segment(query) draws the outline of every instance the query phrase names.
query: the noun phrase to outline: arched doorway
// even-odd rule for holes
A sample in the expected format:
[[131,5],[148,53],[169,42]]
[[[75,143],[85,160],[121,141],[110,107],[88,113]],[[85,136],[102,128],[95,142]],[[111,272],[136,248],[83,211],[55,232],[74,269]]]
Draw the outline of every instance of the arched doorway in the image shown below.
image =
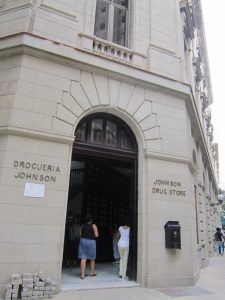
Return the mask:
[[[94,216],[95,222],[99,229],[100,235],[97,241],[97,262],[105,263],[112,262],[113,258],[112,243],[112,230],[115,225],[120,226],[125,215],[129,215],[131,224],[131,242],[130,253],[128,267],[128,275],[131,280],[136,280],[137,266],[137,166],[138,150],[136,140],[133,133],[125,122],[110,114],[101,113],[97,113],[88,116],[81,120],[78,125],[75,134],[75,141],[73,147],[70,178],[67,213],[72,213],[79,216],[80,220],[90,211]],[[64,254],[64,261],[66,259]]]

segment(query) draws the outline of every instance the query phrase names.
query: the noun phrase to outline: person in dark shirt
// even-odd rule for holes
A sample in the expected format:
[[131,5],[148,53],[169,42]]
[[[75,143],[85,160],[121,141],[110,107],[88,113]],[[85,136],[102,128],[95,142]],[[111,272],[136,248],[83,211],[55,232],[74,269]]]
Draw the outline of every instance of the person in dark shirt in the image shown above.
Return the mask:
[[96,252],[96,239],[99,235],[97,226],[96,225],[91,222],[93,222],[93,218],[91,214],[87,214],[83,223],[80,228],[80,238],[81,236],[78,252],[78,257],[81,259],[80,266],[81,273],[79,278],[84,279],[85,277],[86,263],[87,259],[90,259],[90,264],[91,272],[90,276],[96,276],[95,266]]
[[224,254],[223,245],[224,240],[223,235],[221,231],[221,228],[216,228],[216,233],[214,234],[215,246],[216,254],[219,255],[219,254],[222,255]]

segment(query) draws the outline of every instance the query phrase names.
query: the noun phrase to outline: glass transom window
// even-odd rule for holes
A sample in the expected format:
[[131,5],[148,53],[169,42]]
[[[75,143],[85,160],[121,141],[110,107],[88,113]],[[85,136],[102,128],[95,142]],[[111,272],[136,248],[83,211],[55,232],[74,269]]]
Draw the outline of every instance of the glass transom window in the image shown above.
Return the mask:
[[86,144],[91,146],[109,148],[122,151],[136,152],[136,146],[133,135],[125,123],[115,117],[104,114],[95,114],[86,118],[78,124],[75,134],[75,142],[80,144]]
[[95,27],[95,35],[100,38],[104,39],[123,46],[127,46],[128,40],[127,36],[128,18],[128,9],[129,5],[128,0],[97,0],[96,4]]

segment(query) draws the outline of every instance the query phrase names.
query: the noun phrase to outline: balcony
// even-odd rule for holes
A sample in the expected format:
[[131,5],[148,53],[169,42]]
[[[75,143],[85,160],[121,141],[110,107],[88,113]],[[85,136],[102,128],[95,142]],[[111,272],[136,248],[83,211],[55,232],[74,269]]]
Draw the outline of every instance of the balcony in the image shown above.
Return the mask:
[[194,70],[195,74],[195,78],[196,82],[200,82],[203,78],[203,74],[201,66],[201,62],[200,57],[194,57],[192,60]]
[[205,119],[207,128],[209,128],[211,125],[211,110],[207,109],[206,111],[205,109],[204,115],[203,115]]
[[105,56],[112,59],[120,61],[125,63],[132,64],[132,52],[128,50],[121,49],[121,48],[109,45],[107,43],[100,41],[94,40],[93,43],[93,52],[103,56]]
[[213,126],[211,123],[210,125],[207,129],[207,134],[209,137],[210,142],[214,141],[213,140]]
[[80,41],[80,48],[83,50],[98,56],[100,56],[110,60],[117,61],[121,63],[138,67],[143,68],[145,67],[145,63],[147,58],[144,54],[108,41],[102,39],[95,36],[84,33],[79,33]]
[[204,113],[204,112],[207,108],[209,106],[209,102],[208,95],[207,96],[206,92],[202,91],[200,93],[201,103],[202,101],[202,105],[203,115]]

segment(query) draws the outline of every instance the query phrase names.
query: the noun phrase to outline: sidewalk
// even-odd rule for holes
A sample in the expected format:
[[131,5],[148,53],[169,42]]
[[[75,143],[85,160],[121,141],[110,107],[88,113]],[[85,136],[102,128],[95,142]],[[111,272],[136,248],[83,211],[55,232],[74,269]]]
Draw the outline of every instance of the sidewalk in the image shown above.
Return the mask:
[[178,300],[225,300],[225,257],[218,256],[210,259],[210,263],[209,266],[201,270],[200,278],[196,285],[192,287],[169,288],[161,289],[148,289],[139,287],[123,288],[114,288],[89,290],[69,291],[63,291],[56,295],[54,299],[57,300],[85,300],[89,299],[94,300],[160,300],[167,300],[171,299]]

